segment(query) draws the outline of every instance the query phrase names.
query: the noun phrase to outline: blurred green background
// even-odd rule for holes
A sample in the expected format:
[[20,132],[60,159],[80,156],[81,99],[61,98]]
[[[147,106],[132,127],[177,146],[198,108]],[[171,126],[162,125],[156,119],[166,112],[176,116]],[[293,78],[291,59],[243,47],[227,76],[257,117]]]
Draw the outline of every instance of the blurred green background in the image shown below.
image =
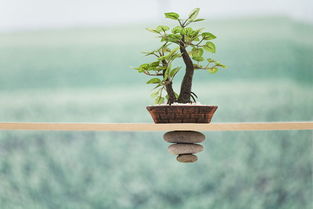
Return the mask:
[[[203,208],[234,209],[251,208],[312,209],[312,131],[209,132],[205,132],[207,139],[204,144],[205,151],[199,154],[199,162],[192,164],[177,163],[174,156],[167,152],[167,145],[162,139],[162,132],[100,132],[0,131],[0,209],[30,208],[88,209],[113,208],[117,209],[140,208]],[[0,121],[93,122],[153,122],[145,108],[153,102],[149,97],[152,87],[145,84],[148,78],[131,69],[149,59],[139,52],[159,46],[158,39],[143,29],[154,24],[117,25],[117,26],[36,30],[25,32],[0,32]],[[223,19],[207,21],[202,25],[217,36],[217,53],[214,57],[230,67],[213,75],[206,72],[196,72],[193,90],[198,94],[201,103],[220,106],[212,122],[285,121],[313,121],[313,103],[313,28],[311,24],[298,22],[286,17],[264,17]],[[182,75],[176,79],[176,89]]]

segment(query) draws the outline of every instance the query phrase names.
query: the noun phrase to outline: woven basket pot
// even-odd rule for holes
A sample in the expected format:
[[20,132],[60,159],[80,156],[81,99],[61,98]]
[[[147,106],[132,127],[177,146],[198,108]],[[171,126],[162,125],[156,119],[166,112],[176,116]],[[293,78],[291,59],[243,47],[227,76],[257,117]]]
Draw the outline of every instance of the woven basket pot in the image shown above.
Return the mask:
[[212,117],[218,107],[218,106],[195,105],[157,105],[155,106],[148,106],[146,107],[147,109],[150,113],[155,123],[210,123]]

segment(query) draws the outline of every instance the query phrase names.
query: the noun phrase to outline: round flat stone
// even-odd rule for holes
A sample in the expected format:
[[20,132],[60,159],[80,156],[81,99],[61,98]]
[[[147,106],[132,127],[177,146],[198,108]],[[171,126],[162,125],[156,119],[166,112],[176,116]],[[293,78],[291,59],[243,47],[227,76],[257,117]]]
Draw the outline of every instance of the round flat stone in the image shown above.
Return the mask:
[[193,131],[172,131],[165,133],[163,137],[165,141],[166,141],[170,143],[200,143],[204,141],[205,139],[205,135],[199,132]]
[[177,159],[177,161],[184,163],[191,163],[197,161],[197,159],[198,159],[196,155],[188,154],[181,154],[183,155],[178,155],[176,159]]
[[203,151],[203,146],[198,144],[173,144],[168,147],[168,151],[173,154],[177,155],[182,154],[192,154],[197,153]]

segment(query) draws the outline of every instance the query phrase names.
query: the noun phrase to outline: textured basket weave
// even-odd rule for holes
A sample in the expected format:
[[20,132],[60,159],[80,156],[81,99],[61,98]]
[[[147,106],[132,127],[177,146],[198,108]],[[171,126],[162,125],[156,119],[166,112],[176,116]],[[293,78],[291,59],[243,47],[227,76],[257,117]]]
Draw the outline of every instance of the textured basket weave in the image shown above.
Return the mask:
[[212,118],[214,113],[218,107],[216,106],[194,105],[158,105],[156,106],[148,106],[146,107],[147,109],[150,113],[155,123],[210,123],[211,119]]

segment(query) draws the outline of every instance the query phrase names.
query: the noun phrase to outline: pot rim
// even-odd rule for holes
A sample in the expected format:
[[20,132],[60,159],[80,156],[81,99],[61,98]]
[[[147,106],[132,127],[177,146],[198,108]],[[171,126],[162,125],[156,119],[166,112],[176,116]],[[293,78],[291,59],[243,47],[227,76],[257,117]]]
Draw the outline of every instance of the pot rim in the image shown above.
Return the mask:
[[219,107],[216,105],[201,105],[203,104],[199,105],[195,104],[189,105],[188,104],[174,105],[163,104],[161,105],[149,105],[146,107]]

